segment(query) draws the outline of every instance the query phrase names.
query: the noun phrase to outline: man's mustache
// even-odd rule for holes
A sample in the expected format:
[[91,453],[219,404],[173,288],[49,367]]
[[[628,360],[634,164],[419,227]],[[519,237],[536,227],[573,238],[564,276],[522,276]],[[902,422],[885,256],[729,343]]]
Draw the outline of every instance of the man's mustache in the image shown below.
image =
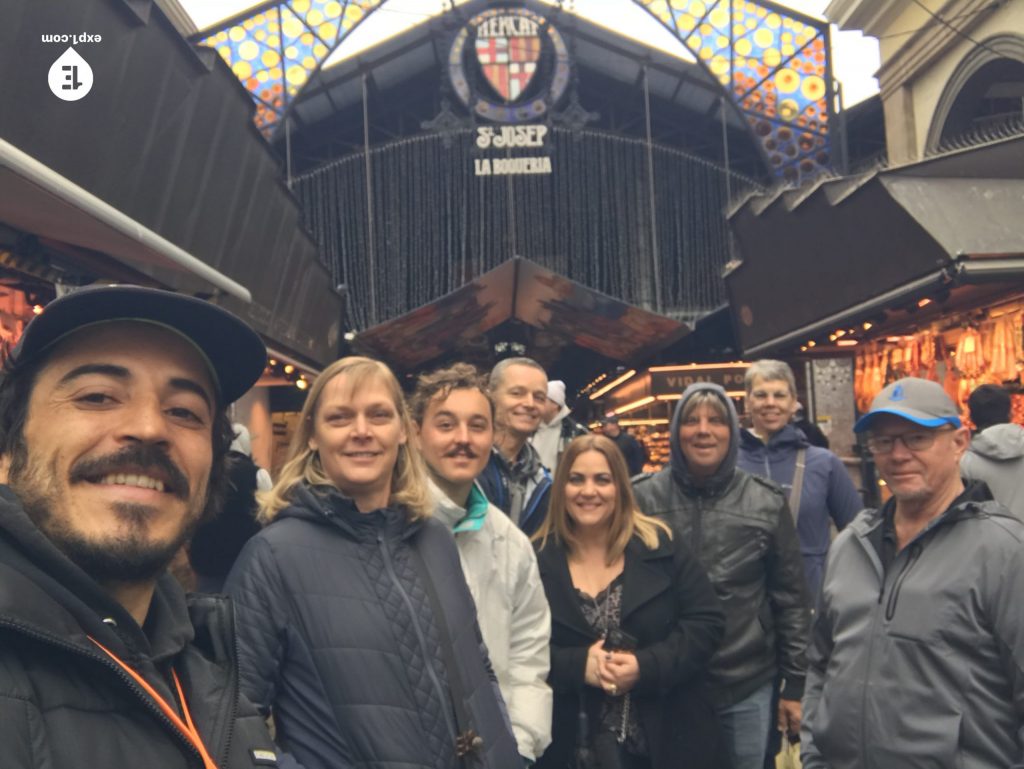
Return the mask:
[[[114,453],[98,457],[79,460],[70,469],[70,482],[94,482],[108,475],[121,473],[150,474],[162,480],[164,484],[164,491],[184,500],[188,500],[190,491],[188,480],[184,474],[162,449],[153,444],[140,443],[128,446]],[[154,470],[159,472],[147,472]]]
[[475,459],[479,456],[478,452],[474,451],[469,445],[461,445],[444,454],[445,459],[458,456],[464,456]]

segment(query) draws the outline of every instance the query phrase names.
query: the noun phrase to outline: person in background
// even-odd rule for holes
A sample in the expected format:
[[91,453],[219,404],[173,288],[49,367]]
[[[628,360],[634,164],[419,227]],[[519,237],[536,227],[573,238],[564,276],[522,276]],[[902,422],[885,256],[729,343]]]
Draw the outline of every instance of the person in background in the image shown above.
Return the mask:
[[993,385],[981,385],[972,392],[968,400],[971,419],[977,429],[969,448],[960,461],[960,471],[963,479],[985,481],[995,498],[1019,517],[1024,518],[1024,428],[1011,422],[1011,400],[1009,394],[1004,388]]
[[833,542],[810,647],[801,746],[804,769],[917,769],[924,767],[995,769],[1024,766],[1024,527],[1024,523],[992,499],[983,482],[962,483],[958,464],[970,441],[954,403],[938,383],[907,377],[884,387],[854,429],[868,434],[867,447],[893,496],[878,510],[866,510]]
[[[746,405],[751,422],[751,429],[741,429],[737,465],[744,471],[777,482],[788,496],[788,508],[795,517],[808,593],[812,609],[816,604],[827,554],[831,541],[831,524],[841,531],[863,507],[863,502],[840,459],[827,449],[811,445],[805,432],[797,426],[796,419],[802,408],[797,400],[795,378],[789,365],[779,360],[761,360],[752,364],[745,373]],[[765,769],[775,769],[775,756],[781,748],[782,734],[772,726],[765,761]]]
[[266,363],[266,350],[258,335],[237,317],[209,302],[160,290],[123,285],[81,288],[55,300],[30,322],[0,374],[0,764],[5,769],[78,769],[82,767],[159,767],[163,769],[242,769],[277,763],[274,747],[262,717],[238,692],[238,664],[232,610],[226,598],[186,595],[165,569],[202,518],[215,513],[224,492],[226,455],[232,436],[226,408],[256,383]]
[[830,451],[810,445],[805,436],[791,421],[798,405],[794,375],[788,364],[777,360],[761,360],[752,364],[745,373],[746,404],[752,428],[741,430],[737,466],[744,471],[773,481],[781,486],[788,499],[789,509],[795,518],[809,596],[813,607],[819,592],[826,558],[831,541],[831,523],[840,531],[864,508],[862,499],[840,459]]
[[794,426],[802,432],[803,432],[810,445],[829,450],[830,446],[829,440],[822,429],[808,418],[805,408],[802,403],[797,402],[795,408],[794,416],[792,421]]
[[519,357],[502,360],[492,370],[489,377],[489,389],[495,404],[495,439],[490,459],[478,481],[487,498],[507,515],[528,535],[537,529],[546,515],[551,482],[550,472],[544,467],[536,450],[528,441],[540,425],[542,411],[547,403],[547,374],[535,360]]
[[538,763],[538,769],[573,767],[574,748],[584,747],[598,766],[662,769],[677,767],[721,769],[729,763],[719,732],[717,718],[704,686],[707,664],[722,637],[725,617],[703,568],[665,521],[643,515],[635,504],[622,454],[607,436],[589,435],[576,438],[568,447],[555,478],[549,515],[536,535],[542,580],[552,611],[551,682],[556,694],[552,744]]
[[[720,386],[698,382],[684,390],[670,425],[670,465],[660,472],[634,480],[634,492],[641,511],[671,521],[705,568],[726,612],[725,638],[709,666],[710,687],[729,747],[733,769],[762,769],[772,722],[792,737],[798,732],[806,663],[809,611],[798,538],[783,493],[776,484],[736,468],[740,426],[731,399]],[[771,706],[777,678],[782,682],[781,698],[774,713]]]
[[602,418],[602,434],[611,439],[622,453],[631,477],[642,473],[647,460],[647,454],[642,444],[633,436],[629,432],[622,429],[617,416]]
[[521,769],[522,764],[477,624],[476,611],[450,530],[434,518],[422,458],[408,443],[415,433],[398,381],[384,363],[361,357],[346,357],[328,366],[311,385],[285,465],[274,487],[261,501],[262,531],[248,541],[227,580],[226,591],[236,601],[243,690],[275,722],[281,768],[322,769],[372,765],[380,769],[450,769],[465,761],[486,769]]
[[541,425],[529,441],[537,451],[543,466],[553,473],[556,469],[559,458],[573,438],[588,432],[586,428],[573,420],[566,402],[566,392],[565,383],[560,380],[548,381],[547,402],[541,413]]
[[539,577],[535,554],[527,537],[497,508],[490,503],[474,482],[489,460],[493,437],[494,407],[481,376],[473,366],[462,363],[420,376],[410,403],[419,448],[427,466],[435,518],[453,530],[465,575],[476,605],[479,625],[507,708],[521,757],[529,764],[537,760],[551,742],[551,690],[546,681],[549,669],[550,612]]
[[197,581],[195,591],[209,593],[220,593],[231,568],[248,539],[257,533],[260,527],[256,519],[257,510],[256,491],[269,491],[273,484],[266,470],[257,466],[252,459],[251,441],[248,428],[236,422],[233,426],[235,437],[228,454],[228,485],[226,498],[219,514],[199,525],[188,546],[188,559]]

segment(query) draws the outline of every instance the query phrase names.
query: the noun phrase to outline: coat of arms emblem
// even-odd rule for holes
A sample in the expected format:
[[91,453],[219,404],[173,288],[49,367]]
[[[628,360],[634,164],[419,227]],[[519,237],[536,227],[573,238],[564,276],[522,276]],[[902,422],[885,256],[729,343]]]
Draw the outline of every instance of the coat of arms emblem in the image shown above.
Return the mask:
[[506,103],[517,101],[527,89],[536,71],[541,52],[541,39],[538,33],[538,24],[529,18],[521,15],[506,15],[494,17],[478,26],[475,44],[477,60],[487,81]]
[[518,7],[498,7],[489,9],[473,17],[456,35],[449,54],[449,70],[454,90],[463,103],[479,116],[499,123],[520,123],[540,119],[563,95],[569,82],[570,68],[568,50],[559,32],[547,18],[529,9]]

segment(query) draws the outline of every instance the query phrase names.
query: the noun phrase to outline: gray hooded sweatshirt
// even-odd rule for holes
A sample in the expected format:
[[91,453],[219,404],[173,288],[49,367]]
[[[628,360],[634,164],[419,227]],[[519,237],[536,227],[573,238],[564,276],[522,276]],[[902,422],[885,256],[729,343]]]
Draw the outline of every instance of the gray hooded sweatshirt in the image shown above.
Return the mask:
[[1010,423],[991,426],[975,435],[969,450],[961,459],[961,475],[966,479],[984,481],[991,491],[994,498],[1024,520],[1024,427]]

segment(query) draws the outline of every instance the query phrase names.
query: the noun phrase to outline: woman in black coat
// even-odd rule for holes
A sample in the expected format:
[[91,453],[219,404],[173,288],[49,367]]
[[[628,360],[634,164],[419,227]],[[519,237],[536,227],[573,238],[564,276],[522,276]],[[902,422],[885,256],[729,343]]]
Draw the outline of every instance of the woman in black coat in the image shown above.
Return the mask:
[[549,515],[537,534],[539,568],[552,613],[551,684],[554,691],[553,743],[538,762],[538,769],[564,769],[579,760],[579,749],[584,748],[584,763],[589,766],[664,769],[675,767],[721,769],[726,763],[714,712],[703,691],[703,672],[722,635],[725,619],[705,572],[664,522],[641,514],[634,503],[626,464],[615,444],[603,436],[589,435],[576,438],[565,452],[553,484]]

